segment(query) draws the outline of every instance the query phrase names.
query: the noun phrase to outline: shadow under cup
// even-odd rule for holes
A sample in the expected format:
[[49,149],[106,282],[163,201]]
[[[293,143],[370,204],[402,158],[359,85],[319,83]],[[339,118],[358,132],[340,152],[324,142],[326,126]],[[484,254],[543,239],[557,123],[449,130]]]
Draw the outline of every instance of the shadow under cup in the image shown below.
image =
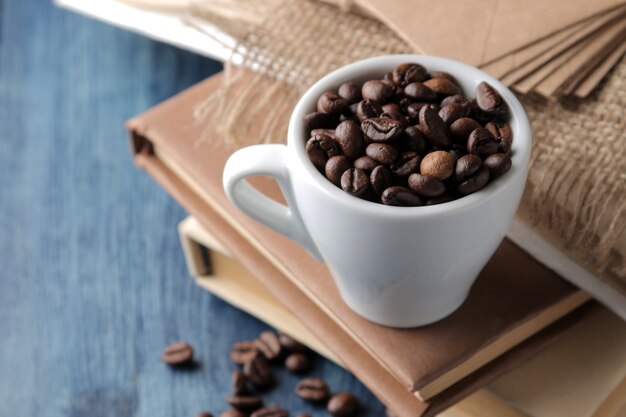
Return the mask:
[[[449,59],[420,55],[395,55],[371,58],[351,64],[325,76],[305,93],[295,108],[290,121],[288,142],[289,156],[288,164],[298,211],[314,244],[331,271],[343,298],[354,311],[372,321],[393,327],[410,327],[432,323],[450,314],[462,304],[479,273],[501,242],[517,209],[526,180],[531,147],[531,132],[525,111],[511,91],[494,78],[476,68]],[[415,207],[401,207],[387,206],[350,196],[325,178],[308,159],[304,148],[309,135],[303,124],[304,115],[315,110],[318,97],[326,91],[335,91],[342,83],[350,81],[359,85],[370,79],[382,79],[385,74],[403,62],[416,62],[426,67],[428,71],[446,71],[457,79],[466,96],[474,98],[476,85],[485,80],[500,93],[510,110],[509,124],[513,133],[511,170],[478,192],[453,201],[433,206]]]

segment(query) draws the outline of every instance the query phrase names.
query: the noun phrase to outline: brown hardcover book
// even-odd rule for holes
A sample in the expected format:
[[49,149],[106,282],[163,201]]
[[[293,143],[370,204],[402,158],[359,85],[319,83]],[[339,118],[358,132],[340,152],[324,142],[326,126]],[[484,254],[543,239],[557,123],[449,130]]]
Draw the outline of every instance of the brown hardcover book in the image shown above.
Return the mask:
[[[282,274],[333,322],[341,332],[323,333],[343,340],[350,339],[368,361],[368,367],[359,366],[354,357],[355,348],[345,352],[345,343],[337,341],[333,350],[343,350],[345,357],[334,351],[374,392],[400,386],[422,407],[410,406],[411,415],[421,415],[426,409],[425,399],[435,409],[434,405],[448,398],[457,398],[488,378],[501,361],[493,361],[499,357],[508,367],[517,360],[511,349],[584,303],[589,297],[561,279],[509,241],[504,241],[477,281],[467,302],[453,315],[435,324],[419,328],[400,330],[374,324],[353,313],[343,302],[326,267],[314,260],[294,243],[248,218],[230,205],[222,189],[221,176],[224,163],[233,150],[214,132],[204,132],[207,139],[200,141],[204,127],[195,123],[192,108],[217,88],[222,78],[218,75],[199,84],[130,121],[131,144],[136,163],[148,172],[209,229],[218,220],[229,225],[241,239],[231,239],[229,250],[248,269],[254,271],[262,282],[271,287],[271,277],[278,273]],[[277,188],[260,180],[257,185],[270,194],[277,195]],[[378,372],[384,372],[385,378],[372,378],[370,370],[375,364]]]

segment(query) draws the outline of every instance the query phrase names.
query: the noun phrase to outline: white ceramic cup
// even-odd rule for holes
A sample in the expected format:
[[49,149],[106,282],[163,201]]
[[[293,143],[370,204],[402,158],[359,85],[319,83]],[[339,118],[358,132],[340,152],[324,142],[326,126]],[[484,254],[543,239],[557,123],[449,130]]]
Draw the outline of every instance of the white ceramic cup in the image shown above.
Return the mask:
[[[517,209],[525,184],[531,150],[531,132],[525,111],[512,92],[497,80],[478,69],[449,59],[422,55],[392,55],[372,58],[353,63],[328,74],[312,86],[297,103],[290,120],[287,145],[274,144],[250,146],[237,151],[228,160],[224,171],[223,184],[229,199],[246,214],[297,242],[329,267],[344,300],[355,312],[376,323],[397,327],[412,327],[432,323],[450,314],[462,304],[476,278],[503,238]],[[513,133],[512,166],[508,172],[476,193],[440,205],[415,207],[395,207],[374,203],[351,196],[329,182],[314,166],[307,157],[305,146],[308,136],[303,125],[303,115],[315,110],[318,97],[327,90],[336,90],[342,82],[352,81],[358,84],[370,79],[382,79],[383,75],[405,61],[420,63],[430,71],[445,71],[454,75],[467,96],[474,97],[476,85],[485,80],[498,91],[510,109],[510,125]],[[245,178],[253,175],[268,175],[276,179],[287,201],[287,206],[270,199],[252,187]]]

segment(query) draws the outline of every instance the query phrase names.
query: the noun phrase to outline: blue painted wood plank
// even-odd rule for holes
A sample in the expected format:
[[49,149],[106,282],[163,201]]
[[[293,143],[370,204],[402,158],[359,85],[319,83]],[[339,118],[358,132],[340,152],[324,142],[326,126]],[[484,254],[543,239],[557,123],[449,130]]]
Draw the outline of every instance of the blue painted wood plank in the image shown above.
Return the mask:
[[[220,69],[220,64],[52,7],[47,0],[0,0],[0,416],[119,416],[191,416],[204,409],[216,412],[223,410],[232,366],[226,358],[234,340],[253,338],[267,326],[196,287],[187,275],[175,228],[185,213],[161,190],[131,163],[122,122]],[[335,390],[353,391],[367,407],[362,416],[382,415],[383,407],[351,374],[318,357],[313,374],[326,378]],[[176,372],[160,363],[160,351],[166,344],[179,339],[189,340],[196,348],[202,366],[194,372]],[[279,387],[267,396],[268,402],[283,405],[293,412],[308,411],[317,416],[327,415],[323,410],[306,405],[291,393],[297,378],[281,370]]]

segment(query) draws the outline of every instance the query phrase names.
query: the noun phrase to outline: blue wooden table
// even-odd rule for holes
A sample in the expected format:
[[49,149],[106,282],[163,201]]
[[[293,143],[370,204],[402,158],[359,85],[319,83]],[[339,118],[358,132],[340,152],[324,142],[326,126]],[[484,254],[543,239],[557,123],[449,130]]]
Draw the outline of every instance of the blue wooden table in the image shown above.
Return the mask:
[[[192,416],[200,410],[218,412],[224,409],[232,366],[227,354],[234,340],[254,338],[266,326],[196,287],[187,274],[175,227],[186,214],[145,175],[131,164],[123,121],[219,70],[220,64],[60,10],[43,0],[0,0],[0,417],[55,416],[134,416],[159,417]],[[334,390],[353,391],[366,407],[363,416],[383,415],[383,407],[352,375],[318,357],[312,374],[326,378]],[[159,361],[162,347],[181,338],[194,344],[201,367],[194,371],[173,371]],[[278,388],[266,397],[268,402],[286,406],[293,414],[306,410],[317,416],[327,415],[323,410],[306,405],[291,393],[297,378],[280,371]]]

